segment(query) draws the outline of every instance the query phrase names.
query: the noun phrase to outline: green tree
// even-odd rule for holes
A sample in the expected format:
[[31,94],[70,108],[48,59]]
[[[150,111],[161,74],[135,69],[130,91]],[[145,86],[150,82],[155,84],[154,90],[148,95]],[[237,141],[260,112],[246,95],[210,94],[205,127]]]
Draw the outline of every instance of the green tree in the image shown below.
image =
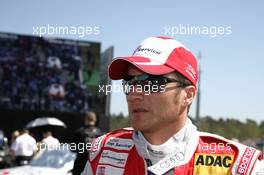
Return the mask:
[[262,121],[259,126],[259,137],[264,138],[264,121]]

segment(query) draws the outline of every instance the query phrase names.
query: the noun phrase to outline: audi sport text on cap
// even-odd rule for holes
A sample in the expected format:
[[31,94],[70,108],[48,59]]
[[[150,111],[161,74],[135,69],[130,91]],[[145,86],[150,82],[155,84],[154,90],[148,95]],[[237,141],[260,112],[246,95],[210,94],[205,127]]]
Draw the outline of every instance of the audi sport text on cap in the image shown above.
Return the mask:
[[197,63],[196,59],[190,51],[183,45],[179,42],[172,38],[164,37],[151,37],[144,40],[137,48],[134,52],[132,56],[124,57],[119,57],[113,60],[110,64],[108,68],[109,77],[114,80],[123,79],[125,74],[126,76],[129,65],[131,64],[135,66],[139,69],[146,73],[155,75],[159,75],[166,74],[172,72],[176,70],[193,83],[195,86],[198,78],[197,71]]

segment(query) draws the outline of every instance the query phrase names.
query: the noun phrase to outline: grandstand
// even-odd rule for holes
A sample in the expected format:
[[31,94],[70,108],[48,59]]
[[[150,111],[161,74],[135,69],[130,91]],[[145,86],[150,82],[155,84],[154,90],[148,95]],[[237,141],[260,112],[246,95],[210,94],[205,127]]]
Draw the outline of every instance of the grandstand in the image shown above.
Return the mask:
[[112,51],[110,57],[104,56],[108,60],[101,61],[100,49],[102,45],[98,42],[93,42],[63,39],[47,38],[7,33],[0,33],[0,128],[9,134],[14,129],[18,129],[22,127],[29,121],[35,118],[43,116],[49,116],[56,117],[67,123],[71,132],[82,124],[82,113],[91,110],[95,111],[99,117],[99,125],[103,131],[108,131],[108,120],[105,116],[110,113],[105,110],[110,107],[106,103],[106,96],[98,95],[98,87],[99,83],[105,82],[105,77],[102,76],[102,71],[108,67],[100,64],[107,64],[112,57]]
[[9,109],[17,109],[40,110],[68,112],[82,112],[87,111],[91,107],[88,101],[97,93],[95,88],[99,83],[100,59],[100,43],[84,42],[70,40],[50,39],[12,34],[6,34],[2,33],[0,36],[0,70],[1,74],[0,83],[0,108]]

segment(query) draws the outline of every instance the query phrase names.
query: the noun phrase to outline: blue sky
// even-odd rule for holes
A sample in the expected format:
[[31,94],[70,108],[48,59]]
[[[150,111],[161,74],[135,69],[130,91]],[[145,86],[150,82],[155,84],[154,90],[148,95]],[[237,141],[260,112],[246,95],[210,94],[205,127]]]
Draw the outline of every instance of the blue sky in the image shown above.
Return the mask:
[[[182,26],[197,26],[201,28],[224,27],[230,27],[232,34],[224,34],[213,37],[211,35],[199,34],[178,34],[173,36],[188,47],[196,56],[200,50],[202,53],[202,59],[200,63],[202,67],[202,71],[201,86],[202,90],[201,103],[201,116],[209,115],[214,117],[235,118],[242,120],[249,118],[259,121],[264,118],[263,94],[264,86],[263,78],[264,74],[264,60],[263,56],[264,46],[263,23],[264,11],[263,13],[264,2],[260,0],[244,1],[235,0],[231,2],[227,0],[219,1],[212,1],[208,0],[200,1],[186,1],[164,0],[165,1],[149,0],[141,1],[137,0],[131,1],[114,0],[108,1],[99,0],[95,1],[84,0],[80,1],[68,1],[56,0],[36,1],[30,0],[18,1],[11,0],[0,2],[0,31],[5,32],[11,32],[25,34],[33,34],[33,27],[50,25],[67,26],[72,26],[99,27],[100,33],[96,35],[94,34],[79,39],[77,35],[57,36],[61,37],[91,41],[102,42],[102,51],[111,45],[115,46],[115,56],[119,56],[130,55],[140,42],[144,38],[155,35],[164,35],[167,28]],[[124,95],[120,93],[114,93],[112,96],[111,113],[117,113],[122,112],[127,114],[126,104]],[[190,115],[194,116],[194,102]],[[120,84],[120,82],[114,82],[114,84]]]

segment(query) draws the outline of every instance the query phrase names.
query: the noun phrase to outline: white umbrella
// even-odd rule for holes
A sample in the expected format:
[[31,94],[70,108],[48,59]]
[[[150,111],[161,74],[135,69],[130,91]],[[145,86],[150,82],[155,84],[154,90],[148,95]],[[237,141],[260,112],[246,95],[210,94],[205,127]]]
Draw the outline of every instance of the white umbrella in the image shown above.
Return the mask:
[[26,126],[27,129],[32,128],[43,126],[58,126],[66,128],[66,127],[65,123],[60,120],[56,118],[50,117],[40,117],[42,118],[37,118],[34,120],[28,123]]

